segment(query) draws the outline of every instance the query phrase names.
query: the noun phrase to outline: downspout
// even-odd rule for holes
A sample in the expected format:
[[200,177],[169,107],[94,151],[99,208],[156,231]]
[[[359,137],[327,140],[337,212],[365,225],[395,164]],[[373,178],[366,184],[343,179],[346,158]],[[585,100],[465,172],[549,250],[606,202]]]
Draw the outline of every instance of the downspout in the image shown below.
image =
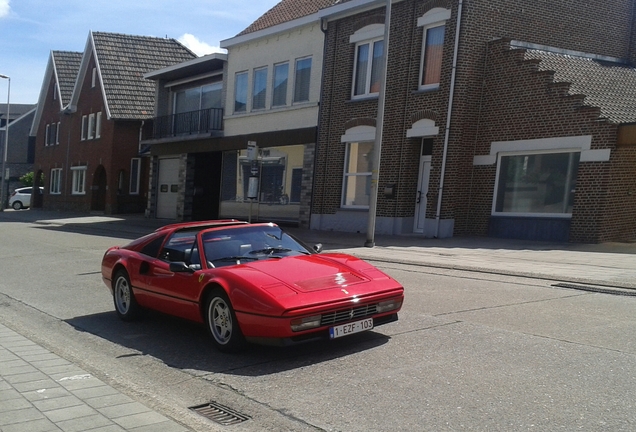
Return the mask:
[[[319,150],[320,128],[322,123],[321,118],[323,112],[322,93],[324,88],[326,63],[327,62],[328,28],[328,20],[321,17],[320,26],[320,30],[322,31],[324,40],[323,45],[323,54],[321,79],[318,116],[316,131],[316,139],[314,156],[313,179],[312,192],[310,205],[309,228],[311,228],[311,219],[313,216],[312,209],[315,197],[313,191],[315,191],[317,166],[316,160]],[[323,167],[323,181],[321,191],[320,210],[320,214],[318,222],[318,230],[322,230],[322,222],[324,214],[325,190],[326,175],[328,164],[329,146],[331,134],[331,120],[328,124],[325,155]],[[331,96],[333,96],[333,85],[335,72],[335,68],[332,68],[331,85]],[[334,98],[330,96],[330,101]]]
[[438,193],[438,198],[436,214],[436,220],[435,237],[439,239],[441,210],[443,195],[444,182],[446,167],[449,141],[451,120],[455,86],[456,75],[460,33],[463,4],[463,0],[459,0],[454,47],[451,82],[447,114],[447,118],[444,142],[443,155]]

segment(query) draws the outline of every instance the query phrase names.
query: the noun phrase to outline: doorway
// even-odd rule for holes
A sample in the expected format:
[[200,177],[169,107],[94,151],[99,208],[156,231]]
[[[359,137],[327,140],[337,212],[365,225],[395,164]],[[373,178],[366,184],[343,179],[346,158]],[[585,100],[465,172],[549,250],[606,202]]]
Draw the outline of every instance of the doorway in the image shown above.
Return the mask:
[[106,203],[106,197],[107,177],[105,169],[101,164],[96,170],[93,177],[93,181],[91,189],[92,194],[91,199],[91,211],[101,212],[105,211]]
[[426,213],[428,201],[429,180],[430,178],[432,154],[433,140],[432,138],[424,138],[422,140],[420,156],[419,171],[416,199],[414,225],[413,232],[423,234],[426,232]]

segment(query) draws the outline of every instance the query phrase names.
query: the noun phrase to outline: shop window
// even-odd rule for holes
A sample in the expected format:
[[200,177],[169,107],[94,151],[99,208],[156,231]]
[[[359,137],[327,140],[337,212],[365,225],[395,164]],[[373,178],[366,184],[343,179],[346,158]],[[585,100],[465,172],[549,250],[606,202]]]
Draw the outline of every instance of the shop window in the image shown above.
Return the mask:
[[497,178],[493,209],[493,214],[512,215],[530,215],[571,216],[572,210],[580,152],[553,152],[547,153],[513,154],[499,156]]

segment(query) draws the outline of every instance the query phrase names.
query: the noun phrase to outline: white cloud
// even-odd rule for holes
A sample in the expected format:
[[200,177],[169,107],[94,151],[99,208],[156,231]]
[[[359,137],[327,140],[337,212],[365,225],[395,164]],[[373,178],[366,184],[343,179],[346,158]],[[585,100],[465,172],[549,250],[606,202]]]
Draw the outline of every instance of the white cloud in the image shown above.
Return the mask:
[[0,0],[0,18],[6,17],[10,12],[10,0]]
[[196,38],[194,35],[185,33],[187,34],[182,35],[178,40],[180,42],[192,51],[199,56],[201,56],[213,53],[226,53],[226,50],[222,49],[219,47],[212,46]]

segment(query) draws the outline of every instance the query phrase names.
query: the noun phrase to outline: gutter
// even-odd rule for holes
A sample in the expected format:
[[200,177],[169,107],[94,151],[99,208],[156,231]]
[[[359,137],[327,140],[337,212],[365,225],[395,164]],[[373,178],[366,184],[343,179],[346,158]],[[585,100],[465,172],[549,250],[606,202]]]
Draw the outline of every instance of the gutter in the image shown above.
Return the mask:
[[440,228],[441,208],[442,204],[444,183],[447,159],[450,131],[456,77],[459,42],[461,26],[461,21],[463,6],[463,0],[459,0],[453,58],[451,82],[449,97],[444,143],[443,154],[438,193],[438,198],[436,214],[435,238],[439,238]]

